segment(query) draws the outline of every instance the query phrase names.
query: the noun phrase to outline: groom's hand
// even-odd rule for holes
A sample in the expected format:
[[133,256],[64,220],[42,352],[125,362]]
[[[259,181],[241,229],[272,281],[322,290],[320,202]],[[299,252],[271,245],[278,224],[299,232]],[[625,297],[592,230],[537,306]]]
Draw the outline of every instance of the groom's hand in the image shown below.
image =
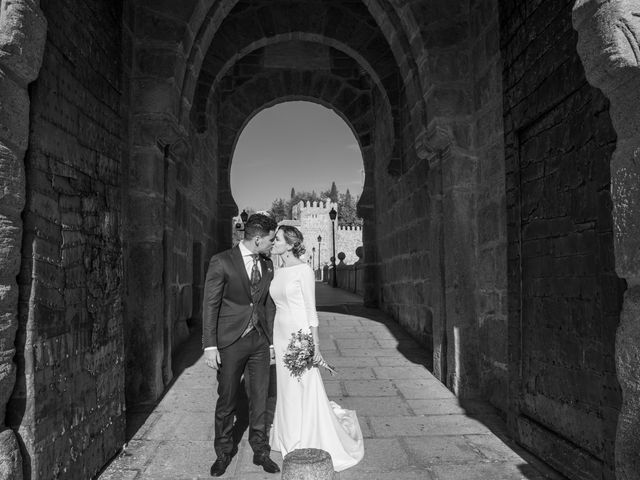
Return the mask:
[[221,362],[219,350],[216,348],[208,348],[204,352],[205,363],[210,367],[214,369],[218,369]]

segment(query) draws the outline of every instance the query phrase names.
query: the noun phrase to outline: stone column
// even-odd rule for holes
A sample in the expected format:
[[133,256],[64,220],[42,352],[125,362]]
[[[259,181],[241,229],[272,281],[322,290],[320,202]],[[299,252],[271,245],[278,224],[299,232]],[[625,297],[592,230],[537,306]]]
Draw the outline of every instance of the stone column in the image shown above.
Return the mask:
[[602,90],[610,101],[610,116],[618,137],[616,148],[611,160],[611,191],[613,203],[614,243],[616,274],[627,281],[620,322],[616,335],[616,360],[617,374],[623,395],[623,402],[618,421],[615,445],[616,478],[623,480],[640,480],[640,434],[640,325],[640,36],[640,5],[637,0],[577,0],[573,10],[573,25],[579,35],[578,49],[589,83]]
[[15,433],[4,425],[6,406],[15,384],[16,368],[13,359],[15,352],[15,337],[17,329],[18,289],[16,278],[20,267],[22,235],[23,228],[21,217],[25,200],[25,187],[24,156],[28,145],[29,125],[29,98],[27,86],[37,78],[42,60],[46,35],[46,21],[37,0],[0,0],[0,480],[11,479],[17,480],[22,479],[22,460]]
[[[363,285],[360,287],[363,292],[363,302],[365,306],[372,307],[378,307],[380,299],[379,297],[378,272],[379,266],[376,248],[377,239],[376,224],[375,201],[375,171],[372,167],[375,163],[375,152],[372,146],[362,147],[362,153],[365,170],[365,181],[364,188],[357,206],[357,215],[364,219],[362,228],[363,256],[365,262],[359,267],[363,269]],[[326,249],[330,243],[326,243]]]
[[427,161],[429,166],[430,184],[435,192],[432,204],[432,225],[430,229],[428,241],[433,247],[434,266],[437,266],[437,272],[433,273],[434,282],[432,283],[434,290],[432,303],[433,307],[433,367],[435,376],[443,382],[447,384],[448,372],[448,324],[446,304],[446,283],[445,260],[444,203],[442,169],[443,160],[450,155],[452,139],[446,131],[438,127],[427,130],[422,130],[416,141],[416,152],[420,159]]

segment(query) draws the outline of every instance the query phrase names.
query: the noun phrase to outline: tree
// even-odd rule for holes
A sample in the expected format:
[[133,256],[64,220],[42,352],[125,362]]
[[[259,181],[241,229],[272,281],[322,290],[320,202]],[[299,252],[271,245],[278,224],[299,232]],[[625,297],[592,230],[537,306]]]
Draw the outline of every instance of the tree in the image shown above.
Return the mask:
[[295,197],[296,193],[294,188],[292,186],[290,194],[290,199],[293,199]]
[[344,195],[343,199],[343,203],[346,205],[352,205],[353,203],[352,197],[348,188],[346,192]]
[[272,202],[271,208],[269,211],[270,215],[274,218],[276,222],[280,222],[280,221],[289,217],[288,212],[287,203],[283,198],[278,198]]
[[339,196],[338,207],[338,224],[342,226],[362,226],[362,219],[357,216],[356,204],[351,195],[348,189],[346,193]]
[[331,187],[331,188],[327,196],[333,203],[337,203],[339,199],[339,193],[336,186],[335,181],[333,181]]

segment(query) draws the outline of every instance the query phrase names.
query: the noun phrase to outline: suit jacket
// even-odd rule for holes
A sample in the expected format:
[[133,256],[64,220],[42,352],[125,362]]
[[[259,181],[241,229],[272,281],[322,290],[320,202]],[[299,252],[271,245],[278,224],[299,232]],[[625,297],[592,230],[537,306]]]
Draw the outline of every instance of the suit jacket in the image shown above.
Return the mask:
[[270,344],[272,343],[273,323],[275,315],[275,305],[269,294],[269,286],[273,276],[273,265],[270,259],[261,255],[260,258],[262,274],[259,286],[259,302],[253,302],[250,283],[239,246],[235,247],[215,255],[211,258],[205,281],[203,307],[203,348],[214,346],[225,348],[239,339],[247,327],[254,309],[257,315],[257,319]]

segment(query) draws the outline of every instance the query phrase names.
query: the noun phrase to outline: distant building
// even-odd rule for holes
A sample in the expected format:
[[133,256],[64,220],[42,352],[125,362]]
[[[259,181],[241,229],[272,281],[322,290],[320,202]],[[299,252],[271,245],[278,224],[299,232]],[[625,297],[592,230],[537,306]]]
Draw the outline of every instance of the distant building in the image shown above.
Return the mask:
[[[329,263],[333,252],[332,245],[332,230],[329,212],[333,207],[338,213],[338,220],[340,216],[337,204],[329,201],[323,202],[309,202],[301,201],[292,208],[292,219],[285,219],[279,222],[279,225],[289,225],[294,226],[302,232],[306,251],[304,258],[315,269]],[[341,251],[346,255],[345,263],[350,264],[355,263],[358,259],[355,253],[356,248],[362,245],[362,227],[356,226],[352,227],[336,226],[335,234],[336,238],[336,258]],[[233,231],[233,238],[232,242],[234,246],[241,241],[244,235],[242,220],[239,215],[232,219]],[[318,236],[322,238],[318,243]],[[267,214],[267,212],[258,212]]]
[[[330,264],[330,259],[332,255],[332,228],[329,212],[333,207],[338,213],[339,220],[340,214],[337,203],[327,202],[309,202],[301,201],[292,207],[292,220],[282,220],[279,224],[286,224],[296,226],[303,233],[306,250],[306,258],[311,265],[312,256],[315,269],[319,265]],[[345,263],[350,264],[359,260],[355,253],[356,248],[362,245],[362,227],[340,227],[336,226],[335,232],[336,242],[336,257],[341,251],[346,254]],[[322,238],[321,243],[317,241],[318,235]]]

